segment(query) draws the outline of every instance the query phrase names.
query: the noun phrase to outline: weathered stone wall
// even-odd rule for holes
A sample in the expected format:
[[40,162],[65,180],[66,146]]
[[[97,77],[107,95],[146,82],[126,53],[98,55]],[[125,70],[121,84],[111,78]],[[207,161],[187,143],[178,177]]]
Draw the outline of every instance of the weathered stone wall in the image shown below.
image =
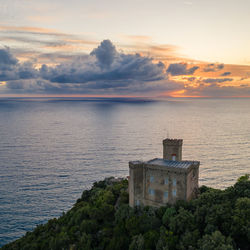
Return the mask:
[[189,200],[195,198],[197,195],[198,188],[199,170],[199,166],[195,165],[197,166],[194,165],[190,170],[187,176],[187,200]]
[[163,140],[163,158],[169,160],[173,160],[173,155],[176,155],[176,159],[177,161],[181,161],[182,159],[182,146],[183,140],[171,139],[167,139]]
[[[171,204],[175,203],[178,199],[185,200],[186,198],[186,172],[176,172],[165,170],[160,170],[150,167],[145,166],[144,171],[144,182],[145,180],[144,187],[144,202],[143,200],[144,205],[151,205],[153,201],[153,203],[160,203],[160,205],[164,205],[167,203],[171,203]],[[175,189],[176,191],[176,195],[172,194]],[[154,194],[149,193],[154,189]],[[166,198],[165,192],[169,193]]]
[[142,202],[143,196],[143,163],[141,162],[129,162],[129,172],[130,176],[129,181],[129,203],[131,207],[134,207],[136,205],[141,205],[136,203],[137,200],[140,204]]

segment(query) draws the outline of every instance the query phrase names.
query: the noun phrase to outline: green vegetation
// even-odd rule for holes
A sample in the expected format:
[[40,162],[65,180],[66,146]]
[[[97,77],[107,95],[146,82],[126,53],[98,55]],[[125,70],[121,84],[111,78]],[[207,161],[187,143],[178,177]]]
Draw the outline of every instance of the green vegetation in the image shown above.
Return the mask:
[[235,185],[224,190],[218,190],[202,186],[198,198],[189,202],[180,201],[173,206],[168,205],[157,209],[150,207],[138,207],[133,209],[128,206],[127,180],[116,181],[111,178],[95,183],[91,190],[84,191],[81,198],[77,201],[73,208],[59,218],[50,220],[47,224],[37,226],[33,232],[29,232],[22,238],[3,247],[2,250],[15,249],[29,250],[36,249],[82,249],[86,250],[91,249],[102,250],[100,249],[138,250],[189,249],[214,250],[249,249],[250,243],[250,181],[248,175],[240,178]]

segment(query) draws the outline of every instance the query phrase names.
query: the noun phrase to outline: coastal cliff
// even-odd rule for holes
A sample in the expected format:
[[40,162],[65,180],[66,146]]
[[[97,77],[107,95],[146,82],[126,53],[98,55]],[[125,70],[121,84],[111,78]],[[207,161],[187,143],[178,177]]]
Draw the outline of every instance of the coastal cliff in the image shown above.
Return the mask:
[[128,181],[124,179],[109,178],[99,182],[94,183],[92,188],[83,192],[81,198],[77,200],[72,209],[58,218],[51,219],[46,224],[37,226],[32,232],[27,232],[25,236],[2,247],[1,250],[18,249],[26,250],[39,249],[85,249],[111,249],[125,249],[154,249],[158,250],[169,249],[209,249],[207,250],[236,249],[247,250],[250,242],[250,184],[249,175],[244,175],[234,185],[224,190],[220,190],[202,186],[199,190],[199,197],[188,202],[179,201],[174,205],[168,205],[160,208],[140,207],[131,208],[128,204]]

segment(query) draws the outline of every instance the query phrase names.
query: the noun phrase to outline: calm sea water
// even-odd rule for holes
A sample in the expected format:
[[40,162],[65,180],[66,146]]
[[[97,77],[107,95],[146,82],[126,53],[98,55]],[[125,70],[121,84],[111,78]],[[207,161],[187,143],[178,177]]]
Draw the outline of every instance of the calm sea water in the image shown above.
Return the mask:
[[25,234],[26,230],[31,230],[38,224],[44,223],[51,218],[60,216],[63,211],[67,211],[80,196],[83,190],[90,187],[93,182],[108,176],[128,176],[128,160],[148,160],[162,155],[162,140],[167,137],[184,139],[183,152],[183,159],[201,161],[200,172],[200,185],[204,184],[217,188],[224,188],[234,183],[239,176],[249,173],[250,155],[250,99],[171,99],[167,101],[152,101],[116,99],[0,99],[0,246],[5,244]]

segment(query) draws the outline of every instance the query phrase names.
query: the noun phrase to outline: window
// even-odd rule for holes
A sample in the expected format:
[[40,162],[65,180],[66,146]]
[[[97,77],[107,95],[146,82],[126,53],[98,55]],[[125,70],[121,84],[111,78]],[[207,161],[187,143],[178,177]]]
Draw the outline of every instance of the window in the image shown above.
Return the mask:
[[164,194],[164,198],[167,199],[168,199],[168,191],[165,191]]
[[172,154],[172,160],[175,161],[176,161],[176,154]]
[[153,183],[154,181],[154,176],[150,176],[150,183]]
[[176,193],[177,193],[175,188],[174,190],[173,188],[172,193],[173,197],[176,197]]
[[176,186],[176,178],[173,178],[173,182],[172,180],[173,186]]
[[138,200],[136,200],[136,206],[139,206],[140,205],[140,201]]
[[165,185],[168,185],[169,184],[169,180],[168,177],[165,177],[164,182]]
[[154,195],[155,194],[155,190],[150,188],[149,189],[148,191],[149,195]]

